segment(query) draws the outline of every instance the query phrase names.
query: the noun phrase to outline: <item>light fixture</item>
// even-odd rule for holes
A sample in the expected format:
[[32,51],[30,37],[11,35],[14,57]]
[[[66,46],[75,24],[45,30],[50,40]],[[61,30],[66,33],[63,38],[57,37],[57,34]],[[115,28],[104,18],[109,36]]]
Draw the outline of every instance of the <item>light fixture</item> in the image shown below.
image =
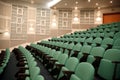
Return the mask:
[[52,20],[51,27],[53,29],[57,29],[57,25],[56,14],[56,9],[54,9],[53,12]]
[[32,31],[34,30],[33,25],[34,24],[30,24],[30,26],[29,30]]
[[96,6],[98,6],[98,3],[96,3]]
[[113,1],[110,1],[110,3],[113,3]]
[[102,19],[99,15],[96,19],[97,22],[100,22]]
[[50,7],[51,7],[61,1],[62,0],[53,0],[47,4],[49,8]]
[[35,1],[31,0],[31,4],[34,4],[34,2]]
[[65,6],[67,6],[67,3],[65,3]]
[[78,4],[77,0],[76,3],[77,4]]
[[89,3],[91,0],[88,0]]
[[76,6],[74,8],[74,15],[73,20],[73,24],[79,24],[80,23],[78,15],[79,15],[79,11],[77,6],[78,2],[74,2],[76,3]]
[[80,21],[79,20],[79,19],[76,15],[74,18],[75,23],[76,22]]

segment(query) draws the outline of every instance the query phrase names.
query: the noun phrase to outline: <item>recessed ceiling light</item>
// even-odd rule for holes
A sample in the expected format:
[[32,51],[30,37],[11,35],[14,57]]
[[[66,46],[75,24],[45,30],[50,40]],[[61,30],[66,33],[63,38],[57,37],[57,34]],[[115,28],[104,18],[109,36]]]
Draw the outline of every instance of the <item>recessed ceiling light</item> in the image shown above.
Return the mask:
[[34,4],[34,2],[35,1],[31,0],[31,4]]
[[88,0],[89,3],[91,0]]
[[96,6],[98,6],[98,3],[96,3]]
[[100,9],[100,7],[97,8]]
[[78,4],[77,0],[76,3],[77,4]]
[[110,3],[113,3],[113,1],[110,1]]
[[67,3],[65,3],[65,6],[67,6]]

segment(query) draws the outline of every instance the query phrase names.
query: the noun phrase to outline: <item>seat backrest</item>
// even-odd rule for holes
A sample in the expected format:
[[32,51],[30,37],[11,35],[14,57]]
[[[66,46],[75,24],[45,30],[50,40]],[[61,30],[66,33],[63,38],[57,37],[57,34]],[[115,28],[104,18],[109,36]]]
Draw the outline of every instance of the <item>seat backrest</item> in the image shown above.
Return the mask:
[[113,44],[113,39],[109,38],[104,38],[101,45]]
[[83,46],[79,43],[78,42],[75,46],[74,44],[73,50],[78,51],[80,51],[82,47]]
[[76,67],[79,62],[77,58],[73,57],[71,57],[66,61],[65,66],[65,68],[66,66],[69,70],[74,71]]
[[119,49],[120,51],[120,38],[119,38],[115,40],[113,44],[113,47],[111,48],[115,49]]
[[75,71],[75,75],[81,79],[79,80],[94,80],[94,71],[95,71],[93,66],[89,63],[85,62],[80,62],[82,63],[79,63]]
[[94,39],[93,42],[94,43],[99,43],[99,45],[102,41],[103,40],[99,37],[98,37]]
[[111,61],[120,61],[120,50],[116,49],[108,49],[105,53],[103,57],[105,59],[107,59]]
[[66,60],[68,59],[68,55],[66,54],[61,54],[58,59],[58,62],[61,64],[65,64]]
[[105,49],[102,47],[93,47],[90,52],[91,55],[96,56],[103,57],[103,56]]
[[120,31],[115,34],[113,39],[115,40],[119,38],[120,38]]
[[81,50],[82,53],[88,53],[88,55],[92,47],[88,45],[84,45]]

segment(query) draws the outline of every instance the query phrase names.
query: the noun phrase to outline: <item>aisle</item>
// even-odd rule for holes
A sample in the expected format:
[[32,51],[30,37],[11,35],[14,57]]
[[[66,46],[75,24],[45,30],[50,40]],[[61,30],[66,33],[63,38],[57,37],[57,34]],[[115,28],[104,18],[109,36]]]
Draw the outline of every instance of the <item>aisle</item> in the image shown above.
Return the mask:
[[0,79],[1,80],[16,80],[15,75],[18,70],[17,66],[16,68],[17,61],[15,57],[14,53],[11,53],[10,59],[8,63],[7,67],[6,67],[4,72]]

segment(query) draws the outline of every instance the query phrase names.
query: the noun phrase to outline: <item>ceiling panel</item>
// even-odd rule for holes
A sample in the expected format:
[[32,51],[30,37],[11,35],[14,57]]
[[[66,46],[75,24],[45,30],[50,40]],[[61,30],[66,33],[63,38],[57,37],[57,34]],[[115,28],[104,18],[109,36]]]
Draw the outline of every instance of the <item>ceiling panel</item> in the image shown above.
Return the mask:
[[[120,7],[120,0],[113,0],[111,1],[113,1],[112,5],[110,2],[111,0],[90,0],[92,1],[88,2],[88,0],[61,0],[60,2],[55,5],[50,8],[52,8],[56,7],[57,8],[74,8],[76,6],[80,8],[95,8],[99,7],[103,8],[104,7],[108,7],[115,6]],[[40,5],[47,6],[47,5],[50,1],[54,1],[52,0],[2,0],[0,1],[11,2],[22,2],[28,4],[28,3],[31,4],[31,1],[34,1],[34,5]],[[77,2],[78,2],[78,4],[74,3]],[[98,3],[98,5],[95,4]],[[66,4],[68,5],[65,5]]]

